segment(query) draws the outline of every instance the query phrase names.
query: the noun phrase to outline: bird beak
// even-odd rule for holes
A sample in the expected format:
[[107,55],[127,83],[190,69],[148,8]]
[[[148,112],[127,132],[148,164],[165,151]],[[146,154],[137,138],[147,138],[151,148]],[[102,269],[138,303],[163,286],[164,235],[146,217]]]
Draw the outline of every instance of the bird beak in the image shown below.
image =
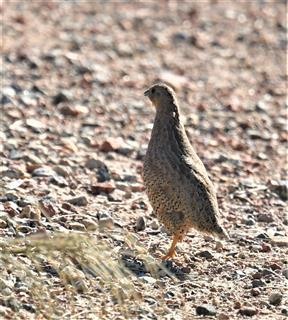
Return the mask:
[[149,89],[144,92],[144,96],[149,96]]

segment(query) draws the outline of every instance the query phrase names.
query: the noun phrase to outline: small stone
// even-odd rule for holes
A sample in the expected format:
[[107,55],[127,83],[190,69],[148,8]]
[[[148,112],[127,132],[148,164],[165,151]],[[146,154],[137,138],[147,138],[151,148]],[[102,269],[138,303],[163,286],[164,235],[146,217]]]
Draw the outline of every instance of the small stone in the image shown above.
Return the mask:
[[287,280],[288,278],[288,269],[284,269],[282,272],[282,274]]
[[33,164],[37,164],[41,165],[42,163],[42,162],[36,155],[32,154],[28,154],[24,156],[24,160],[27,162],[29,162]]
[[[17,180],[12,181],[5,185],[5,188],[10,189],[10,190],[15,189],[22,185],[24,182],[25,181],[21,179],[17,179]],[[17,197],[16,195],[16,199],[17,201]],[[10,198],[9,200],[11,200]]]
[[58,166],[53,167],[53,171],[54,171],[59,175],[63,177],[67,177],[71,175],[71,169],[65,166],[60,165]]
[[261,214],[258,214],[257,218],[258,222],[261,222],[270,223],[274,221],[274,219],[272,215],[273,214],[267,213],[269,214],[263,213],[259,213]]
[[51,183],[52,183],[59,186],[60,187],[64,187],[68,186],[68,182],[66,181],[64,177],[56,175],[54,175],[51,177],[51,181],[50,179]]
[[100,146],[100,151],[106,152],[115,151],[120,148],[123,144],[124,143],[122,138],[109,138],[102,142],[102,144]]
[[57,105],[62,102],[68,102],[69,100],[69,99],[66,93],[62,92],[60,92],[56,94],[52,99],[52,103],[55,105]]
[[204,259],[210,260],[214,258],[214,256],[207,250],[199,252],[196,254],[196,256],[206,258]]
[[130,186],[131,191],[134,192],[143,192],[145,189],[144,185],[139,183],[131,183]]
[[152,277],[148,276],[142,276],[138,278],[143,281],[143,282],[148,284],[151,285],[155,284],[156,283],[156,279]]
[[122,202],[123,199],[126,198],[126,193],[124,191],[116,189],[116,190],[113,191],[113,193],[107,195],[107,199],[112,202]]
[[256,288],[252,288],[250,292],[253,297],[259,296],[261,292],[260,291],[260,290]]
[[9,297],[6,301],[5,305],[11,308],[14,312],[18,312],[20,308],[20,304],[19,303],[16,299],[17,298],[10,296],[12,297]]
[[277,270],[281,270],[281,266],[278,264],[274,262],[270,263],[269,263],[265,266],[268,268],[272,269],[273,271]]
[[88,231],[94,231],[98,229],[98,224],[91,219],[87,219],[89,218],[85,219],[81,221],[85,227]]
[[88,200],[87,200],[86,196],[77,196],[79,197],[75,197],[67,200],[68,203],[79,206],[86,206],[88,204]]
[[43,177],[49,177],[54,175],[54,171],[51,168],[47,167],[39,167],[41,168],[36,168],[34,171],[33,169],[32,176]]
[[288,200],[288,180],[285,180],[275,181],[274,180],[270,182],[270,187],[272,191],[273,191],[284,201]]
[[7,227],[8,225],[6,221],[1,219],[0,217],[0,229],[3,229]]
[[215,316],[216,314],[216,310],[214,306],[209,304],[204,304],[196,307],[196,311],[197,315],[210,316]]
[[33,131],[37,133],[42,132],[45,128],[46,130],[46,125],[40,121],[37,120],[33,118],[30,118],[26,119],[26,124],[29,128],[33,129]]
[[280,305],[281,301],[282,301],[283,295],[280,293],[272,293],[269,297],[269,303],[272,305]]
[[288,316],[288,309],[285,308],[281,310],[281,313],[286,316]]
[[84,115],[88,113],[89,111],[87,107],[78,105],[74,106],[68,105],[64,105],[62,106],[61,106],[60,110],[59,110],[62,115],[67,116],[76,117],[80,115]]
[[141,231],[145,230],[146,226],[146,221],[144,217],[140,216],[140,218],[139,216],[136,222],[136,226],[135,227],[136,231]]
[[20,217],[23,218],[29,218],[31,217],[31,213],[32,209],[31,205],[28,205],[24,207],[21,212]]
[[25,225],[19,225],[21,226],[17,226],[17,231],[21,233],[28,234],[32,233],[33,231],[34,230],[30,227]]
[[261,250],[259,251],[264,252],[270,252],[272,249],[270,245],[265,243],[262,243],[261,248]]
[[22,308],[26,310],[27,311],[28,311],[32,313],[36,313],[36,309],[34,305],[26,303],[24,303],[23,305],[22,303]]
[[273,236],[275,237],[272,237],[271,241],[272,245],[274,245],[280,247],[288,247],[288,237],[277,236]]
[[70,222],[68,225],[70,229],[80,231],[86,231],[85,225],[81,223],[77,222]]
[[1,306],[0,304],[0,316],[4,317],[3,318],[3,319],[7,319],[9,318],[8,316],[8,312],[10,315],[10,309],[7,307]]
[[182,272],[186,274],[192,273],[191,272],[191,268],[187,266],[186,267],[182,267],[181,269],[181,273]]
[[159,225],[158,221],[154,219],[151,223],[150,225],[149,225],[152,230],[158,230],[160,226]]
[[39,206],[39,208],[43,216],[49,219],[57,214],[57,210],[55,206],[51,201],[45,200],[39,200],[38,204]]
[[221,313],[219,314],[217,319],[220,320],[229,320],[229,315],[228,315],[225,313]]
[[113,192],[114,191],[116,187],[115,187],[114,183],[108,182],[100,182],[93,185],[91,185],[89,190],[93,195],[97,195],[101,193],[102,192],[108,194]]
[[22,170],[18,169],[14,168],[16,169],[12,168],[14,169],[9,169],[1,171],[0,173],[1,177],[7,177],[11,179],[17,179],[23,177],[24,174]]
[[19,214],[18,209],[18,205],[17,207],[16,203],[10,201],[6,201],[8,202],[5,202],[4,207],[5,213],[6,211],[9,215],[9,216],[13,218],[14,217]]
[[246,225],[251,226],[255,224],[255,220],[252,218],[243,218],[241,221],[241,223]]
[[256,315],[258,312],[257,308],[249,307],[244,307],[240,309],[239,312],[241,315],[246,316],[251,316],[249,317]]
[[98,225],[100,229],[104,229],[108,228],[109,229],[113,228],[114,224],[114,222],[112,218],[102,218],[104,219],[100,219],[98,222]]
[[86,161],[85,166],[86,167],[91,170],[97,169],[96,170],[96,175],[98,182],[102,182],[109,181],[111,178],[109,170],[105,163],[97,159],[91,158]]
[[266,285],[265,282],[260,279],[255,279],[253,280],[252,281],[252,287],[254,288],[258,287],[262,287]]

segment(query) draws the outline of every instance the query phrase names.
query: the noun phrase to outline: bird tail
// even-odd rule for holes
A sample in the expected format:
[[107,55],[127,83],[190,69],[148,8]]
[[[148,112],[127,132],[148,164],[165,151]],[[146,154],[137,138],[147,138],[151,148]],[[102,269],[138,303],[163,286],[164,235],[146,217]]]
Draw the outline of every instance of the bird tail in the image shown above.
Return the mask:
[[215,229],[215,232],[214,232],[217,237],[221,239],[230,239],[230,238],[227,232],[224,228],[219,225],[217,225]]

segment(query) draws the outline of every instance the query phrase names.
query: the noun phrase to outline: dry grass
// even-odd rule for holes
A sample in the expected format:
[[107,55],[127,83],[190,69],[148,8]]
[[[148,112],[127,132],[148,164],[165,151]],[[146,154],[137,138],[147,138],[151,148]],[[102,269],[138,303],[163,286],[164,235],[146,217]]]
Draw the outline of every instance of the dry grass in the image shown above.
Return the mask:
[[[99,305],[89,306],[88,310],[104,315],[108,308],[101,308],[101,296],[108,300],[103,304],[113,304],[120,313],[126,314],[125,305],[126,298],[136,302],[139,297],[133,283],[133,276],[117,259],[112,257],[113,251],[94,237],[90,235],[70,233],[71,234],[59,234],[51,236],[37,236],[0,243],[0,261],[1,271],[3,275],[12,273],[16,279],[29,288],[29,298],[37,307],[36,314],[45,318],[68,317],[77,311],[77,306],[79,298],[84,303],[95,297],[95,293],[98,292],[99,298]],[[14,303],[8,300],[6,304]],[[18,309],[16,304],[13,309]]]

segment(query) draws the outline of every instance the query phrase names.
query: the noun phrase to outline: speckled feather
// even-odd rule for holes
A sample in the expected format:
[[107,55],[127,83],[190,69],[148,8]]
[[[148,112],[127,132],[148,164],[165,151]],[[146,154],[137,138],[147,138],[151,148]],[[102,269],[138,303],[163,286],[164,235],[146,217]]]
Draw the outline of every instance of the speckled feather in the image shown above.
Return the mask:
[[150,98],[156,107],[156,115],[150,141],[144,163],[144,169],[143,176],[149,200],[160,222],[173,234],[177,234],[183,237],[188,231],[192,227],[200,231],[217,235],[221,238],[227,236],[225,230],[220,226],[219,217],[219,212],[215,190],[204,166],[191,145],[179,117],[179,108],[173,90],[164,84],[159,84],[153,87],[162,90],[162,96],[167,90],[167,97],[158,97],[157,101]]

